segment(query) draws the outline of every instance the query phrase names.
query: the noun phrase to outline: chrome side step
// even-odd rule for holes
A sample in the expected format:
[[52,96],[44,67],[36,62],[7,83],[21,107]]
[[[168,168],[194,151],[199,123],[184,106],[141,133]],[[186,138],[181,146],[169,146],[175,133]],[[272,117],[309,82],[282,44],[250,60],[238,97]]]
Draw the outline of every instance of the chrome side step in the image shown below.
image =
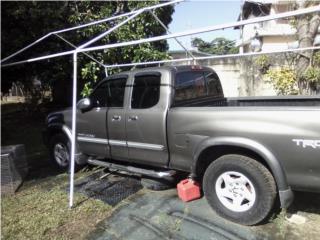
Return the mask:
[[105,167],[110,169],[114,169],[124,171],[135,174],[141,176],[149,176],[149,177],[165,179],[171,180],[176,173],[177,172],[173,170],[163,171],[158,171],[147,169],[130,166],[123,165],[97,160],[92,159],[88,159],[88,163],[96,166],[100,166]]

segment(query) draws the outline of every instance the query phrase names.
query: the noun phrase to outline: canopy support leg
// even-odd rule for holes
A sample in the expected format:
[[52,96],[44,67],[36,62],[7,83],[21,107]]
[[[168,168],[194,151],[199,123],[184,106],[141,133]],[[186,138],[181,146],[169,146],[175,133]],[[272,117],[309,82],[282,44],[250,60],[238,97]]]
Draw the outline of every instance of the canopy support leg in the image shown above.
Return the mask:
[[77,53],[76,51],[73,55],[73,88],[72,109],[72,135],[71,148],[71,152],[70,157],[71,155],[70,164],[70,175],[69,202],[69,206],[70,210],[73,206],[74,188],[74,180],[75,160],[75,154],[76,134],[76,116],[77,86]]

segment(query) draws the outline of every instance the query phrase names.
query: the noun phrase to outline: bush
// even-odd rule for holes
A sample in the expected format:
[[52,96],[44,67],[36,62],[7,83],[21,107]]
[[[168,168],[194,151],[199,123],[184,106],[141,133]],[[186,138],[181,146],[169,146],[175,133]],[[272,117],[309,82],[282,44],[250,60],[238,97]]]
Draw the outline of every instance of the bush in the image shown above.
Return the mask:
[[306,71],[304,73],[302,77],[303,80],[306,81],[310,88],[310,89],[315,90],[317,89],[320,84],[320,68],[316,67],[308,67]]
[[274,87],[278,94],[279,95],[297,95],[298,91],[297,78],[295,73],[294,70],[288,67],[282,67],[279,69],[271,69],[267,71],[266,75],[271,81]]

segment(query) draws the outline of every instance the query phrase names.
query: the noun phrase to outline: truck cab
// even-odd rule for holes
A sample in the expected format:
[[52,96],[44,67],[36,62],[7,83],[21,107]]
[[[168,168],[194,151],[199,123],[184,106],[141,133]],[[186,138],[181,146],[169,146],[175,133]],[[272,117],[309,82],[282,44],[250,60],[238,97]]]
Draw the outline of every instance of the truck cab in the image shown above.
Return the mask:
[[[100,82],[89,97],[79,102],[78,107],[85,103],[82,109],[79,109],[77,113],[77,137],[79,149],[82,153],[102,159],[114,159],[123,161],[162,167],[167,167],[169,164],[169,155],[167,139],[167,116],[169,108],[173,105],[178,105],[190,99],[202,97],[207,97],[211,94],[217,97],[223,98],[223,94],[219,79],[216,74],[212,69],[196,66],[184,66],[179,68],[170,67],[166,67],[128,72],[113,76]],[[196,79],[197,89],[196,93],[191,87],[195,78]],[[179,88],[175,90],[174,86],[175,82],[179,82]],[[205,77],[210,80],[207,83]],[[208,89],[204,86],[208,83]]]

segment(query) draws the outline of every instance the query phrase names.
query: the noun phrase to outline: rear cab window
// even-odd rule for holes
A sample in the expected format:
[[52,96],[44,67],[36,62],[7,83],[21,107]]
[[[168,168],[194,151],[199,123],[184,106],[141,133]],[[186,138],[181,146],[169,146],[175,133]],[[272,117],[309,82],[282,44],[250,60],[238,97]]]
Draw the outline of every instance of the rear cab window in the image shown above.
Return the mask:
[[214,71],[198,69],[196,70],[189,70],[177,73],[175,77],[175,92],[174,103],[179,103],[185,101],[190,101],[202,98],[209,97],[223,97],[223,91],[221,86],[220,81],[217,75]]

